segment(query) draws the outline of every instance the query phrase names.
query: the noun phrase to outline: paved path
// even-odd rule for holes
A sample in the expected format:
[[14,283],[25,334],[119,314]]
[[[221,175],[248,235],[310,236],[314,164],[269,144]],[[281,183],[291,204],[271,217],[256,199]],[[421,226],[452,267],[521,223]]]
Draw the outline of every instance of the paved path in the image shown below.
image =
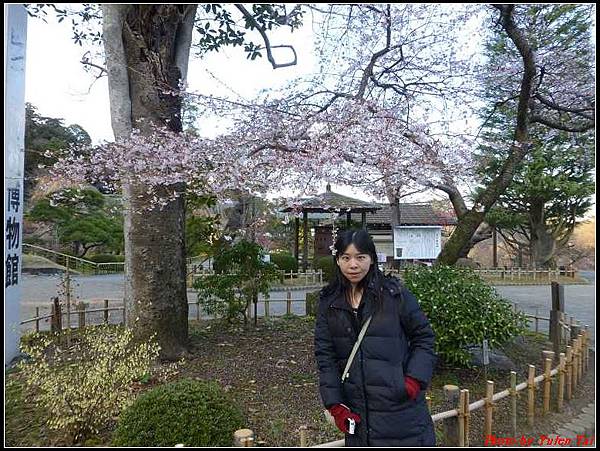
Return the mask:
[[[595,279],[594,283],[589,285],[564,285],[564,305],[566,314],[573,317],[578,320],[584,325],[589,325],[591,336],[591,347],[595,350]],[[527,313],[535,313],[537,308],[540,316],[549,317],[549,312],[552,306],[551,288],[549,284],[542,286],[502,286],[496,287],[496,291],[503,297],[517,304],[519,309]],[[540,330],[548,330],[548,321],[540,321]]]
[[[40,275],[22,274],[22,294],[20,312],[21,321],[35,317],[35,308],[40,307],[40,315],[50,315],[51,298],[58,295],[61,283],[61,277],[52,275]],[[89,304],[89,309],[96,308],[103,308],[103,299],[122,300],[124,291],[124,278],[122,274],[114,274],[112,275],[84,276],[72,276],[73,295],[75,302],[82,300]],[[287,309],[286,300],[286,291],[278,290],[271,293],[269,311],[272,316],[279,316],[285,314]],[[308,290],[292,288],[292,314],[305,315],[305,297],[307,292],[317,290],[318,286]],[[198,299],[195,291],[188,289],[188,302],[194,302]],[[189,312],[190,320],[197,317],[196,305],[190,305]],[[119,312],[111,312],[110,316],[115,322],[123,318]],[[264,316],[264,303],[258,302],[258,316]],[[48,329],[50,324],[46,321],[40,325],[42,329]],[[23,327],[28,330],[34,328],[34,322]],[[91,313],[100,320],[103,313]],[[122,301],[111,303],[111,306],[122,305]],[[77,317],[73,316],[72,321],[77,321]],[[264,300],[262,294],[258,301]],[[201,317],[207,318],[206,314]]]
[[[32,318],[35,313],[35,306],[40,307],[41,314],[50,314],[50,298],[57,295],[60,276],[22,274],[21,319]],[[88,301],[94,308],[102,307],[102,299],[123,299],[124,281],[123,274],[118,275],[80,276],[73,276],[74,296],[78,299]],[[592,346],[595,350],[595,272],[582,272],[583,276],[590,280],[591,285],[565,285],[565,310],[567,314],[571,315],[590,326],[592,338]],[[544,316],[549,316],[549,311],[551,307],[551,296],[550,285],[538,285],[534,286],[502,286],[496,287],[497,292],[505,298],[518,304],[520,309],[529,313],[535,313],[536,309]],[[271,315],[283,315],[286,311],[286,302],[276,302],[286,300],[286,291],[274,291],[271,296],[270,311]],[[304,301],[306,292],[315,290],[301,290],[293,289],[292,294],[292,299],[298,302],[292,302],[292,312],[296,314],[304,314]],[[188,301],[193,302],[197,299],[195,291],[188,289]],[[190,310],[190,318],[195,318],[197,314],[195,305],[191,305]],[[258,314],[262,317],[264,310],[264,303],[258,302]],[[547,327],[545,321],[540,321],[540,330],[544,330],[542,326]]]

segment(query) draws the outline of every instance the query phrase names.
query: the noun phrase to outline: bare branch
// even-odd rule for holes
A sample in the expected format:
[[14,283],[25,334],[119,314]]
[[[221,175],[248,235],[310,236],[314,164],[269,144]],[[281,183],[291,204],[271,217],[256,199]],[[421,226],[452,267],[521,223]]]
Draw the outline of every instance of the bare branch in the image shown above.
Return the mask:
[[[266,33],[264,27],[261,27],[255,19],[250,13],[243,5],[239,4],[235,4],[236,8],[241,11],[245,18],[254,25],[261,35],[265,44],[265,48],[267,52],[267,57],[269,61],[274,69],[296,65],[297,63],[297,55],[295,50],[293,46],[285,45],[272,46]],[[289,48],[293,51],[294,59],[291,63],[277,64],[272,54],[272,48]]]
[[[543,104],[554,110],[570,113],[576,114],[593,121],[593,115],[595,111],[595,107],[583,108],[571,108],[562,106],[558,104],[538,93],[536,93],[535,98],[539,100]],[[589,115],[584,113],[592,113]]]
[[589,131],[595,128],[595,121],[593,120],[589,123],[576,126],[571,126],[549,119],[548,119],[536,114],[532,114],[530,117],[530,123],[539,123],[547,126],[551,128],[573,133]]

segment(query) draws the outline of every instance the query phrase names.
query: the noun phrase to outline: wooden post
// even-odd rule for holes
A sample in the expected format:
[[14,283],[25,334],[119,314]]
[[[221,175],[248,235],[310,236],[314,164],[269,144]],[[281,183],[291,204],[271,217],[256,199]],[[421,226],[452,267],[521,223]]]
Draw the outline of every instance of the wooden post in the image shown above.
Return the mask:
[[564,394],[565,372],[566,374],[565,368],[566,360],[565,353],[560,353],[559,362],[559,380],[557,402],[557,411],[562,413],[563,406]]
[[267,296],[264,300],[264,316],[267,320],[269,317],[269,299]]
[[197,321],[200,321],[200,301],[199,296],[197,296],[196,305],[196,317]]
[[304,271],[306,271],[308,266],[308,236],[309,232],[308,225],[308,213],[305,209],[303,212],[303,264],[302,266]]
[[542,415],[546,415],[550,409],[550,404],[551,382],[551,378],[550,376],[552,364],[552,358],[547,357],[544,362],[544,387],[543,402],[543,406]]
[[516,380],[516,376],[517,376],[515,371],[511,371],[510,377],[510,381],[511,389],[510,387],[511,405],[511,419],[512,435],[516,437],[517,431],[517,401]]
[[78,326],[80,329],[85,327],[86,321],[85,311],[87,307],[87,304],[83,302],[79,302],[77,305],[78,314],[79,318]]
[[35,325],[35,329],[36,333],[39,332],[39,307],[36,307],[35,309],[36,313],[35,314],[36,318]]
[[535,365],[529,365],[528,368],[528,411],[527,415],[528,421],[528,425],[532,428],[534,423],[535,407],[535,385],[534,381],[535,375]]
[[539,309],[540,308],[536,307],[535,318],[535,332],[538,333],[539,331],[539,326],[538,328],[539,320],[538,318],[539,314]]
[[[460,418],[456,417],[452,417],[443,420],[443,431],[445,439],[444,440],[447,446],[459,446],[459,438],[460,432],[458,423]],[[459,403],[460,391],[458,386],[452,385],[446,385],[443,387],[444,399],[444,410],[457,409],[462,409],[462,407]]]
[[291,315],[291,291],[289,290],[287,290],[287,315]]
[[572,348],[569,344],[566,347],[566,368],[565,375],[566,381],[565,379],[566,389],[566,399],[571,401],[572,395]]
[[[66,296],[67,318],[67,329],[70,334],[71,326],[71,300],[70,279],[70,275],[69,260],[67,257],[66,262]],[[68,342],[70,343],[69,337],[67,337]]]
[[109,313],[108,309],[109,307],[109,303],[108,299],[105,299],[104,302],[104,324],[108,324],[109,322]]
[[470,445],[469,435],[470,427],[470,416],[469,403],[470,405],[469,396],[469,389],[463,389],[462,392],[464,392],[464,398],[463,402],[464,402],[463,408],[464,416],[464,446],[469,447]]
[[302,425],[299,429],[300,437],[300,447],[307,447],[307,429],[308,429],[306,425]]
[[586,336],[585,347],[584,358],[585,368],[586,372],[589,368],[589,344],[590,338],[589,327],[590,326],[586,325],[584,326],[585,330],[585,338]]
[[428,389],[426,392],[426,396],[425,397],[428,409],[431,413],[432,403],[431,393]]
[[485,411],[484,436],[485,437],[490,437],[492,434],[493,408],[494,382],[488,380],[486,388]]
[[241,429],[234,432],[234,446],[236,447],[253,446],[254,438],[254,434],[252,430],[248,429]]
[[585,337],[583,332],[581,331],[580,330],[579,337],[579,342],[578,363],[578,383],[579,381],[580,383],[583,378],[583,367],[584,347]]
[[52,308],[51,329],[52,332],[60,332],[62,329],[62,314],[58,296],[51,299],[53,302],[51,308]]
[[465,394],[464,390],[461,390],[459,395],[458,406],[458,412],[459,410],[458,419],[458,447],[465,447],[464,438],[464,404]]
[[571,380],[572,390],[574,391],[577,385],[578,379],[577,371],[578,369],[577,355],[578,353],[578,340],[573,338],[572,343],[572,352],[571,365],[572,369],[571,374],[572,375]]

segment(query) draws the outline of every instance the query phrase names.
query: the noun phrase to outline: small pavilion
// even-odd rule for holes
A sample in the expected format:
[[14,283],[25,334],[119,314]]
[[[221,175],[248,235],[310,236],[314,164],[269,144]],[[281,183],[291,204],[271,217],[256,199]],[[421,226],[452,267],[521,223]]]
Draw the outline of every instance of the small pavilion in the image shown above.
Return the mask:
[[[367,230],[367,213],[375,213],[383,207],[375,204],[348,197],[331,191],[331,185],[327,184],[326,191],[314,197],[309,198],[302,201],[299,208],[288,207],[280,211],[284,212],[301,211],[303,218],[303,235],[305,238],[303,242],[303,268],[306,272],[308,265],[308,241],[306,238],[309,234],[308,219],[309,213],[333,213],[338,212],[338,217],[346,213],[346,222],[348,229],[350,226],[352,213],[361,213],[361,223],[363,228]],[[321,227],[315,234],[315,255],[319,255],[319,249],[329,248],[331,237],[330,227]],[[295,251],[294,255],[297,261],[299,257],[299,225],[300,217],[295,217]]]

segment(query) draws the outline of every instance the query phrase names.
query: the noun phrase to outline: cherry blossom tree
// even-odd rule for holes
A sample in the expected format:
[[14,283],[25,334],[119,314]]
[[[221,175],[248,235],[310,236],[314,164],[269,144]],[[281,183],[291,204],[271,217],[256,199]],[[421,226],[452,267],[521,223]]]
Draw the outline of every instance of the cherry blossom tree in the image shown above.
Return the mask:
[[[101,7],[86,5],[78,13],[84,24],[93,19],[102,20],[102,31],[91,34],[74,21],[76,42],[82,43],[88,37],[103,44],[104,65],[94,62],[92,55],[86,53],[83,63],[108,75],[111,119],[116,141],[79,155],[66,155],[54,170],[69,175],[72,181],[88,181],[95,178],[108,185],[119,186],[123,191],[125,250],[125,298],[127,322],[141,340],[156,332],[163,359],[175,359],[183,354],[187,345],[188,311],[185,280],[186,268],[184,237],[186,184],[198,193],[222,192],[245,183],[255,165],[245,157],[228,148],[226,141],[210,141],[181,135],[181,118],[182,98],[179,94],[185,83],[194,29],[200,36],[197,47],[199,54],[218,50],[224,46],[243,46],[250,60],[265,56],[274,69],[297,63],[294,48],[287,46],[293,57],[285,61],[278,61],[274,58],[268,30],[280,26],[299,27],[302,15],[300,8],[290,8],[286,5],[202,5],[120,5],[106,4]],[[61,21],[72,12],[52,5]],[[30,6],[30,14],[43,15],[45,5]],[[253,42],[248,32],[254,32],[261,44]],[[200,170],[202,177],[189,176],[193,170]],[[240,161],[232,166],[229,161]]]

